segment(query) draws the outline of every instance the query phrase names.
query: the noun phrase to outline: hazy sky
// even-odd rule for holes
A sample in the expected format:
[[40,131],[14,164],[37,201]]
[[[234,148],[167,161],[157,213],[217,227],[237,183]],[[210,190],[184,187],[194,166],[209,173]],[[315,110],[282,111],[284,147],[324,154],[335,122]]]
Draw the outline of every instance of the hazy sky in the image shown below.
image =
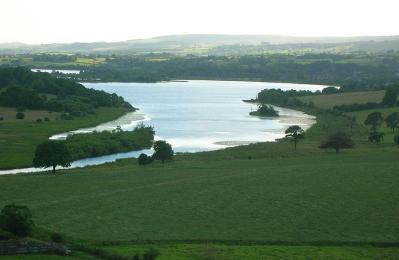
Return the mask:
[[61,42],[116,41],[172,34],[212,33],[235,34],[276,34],[300,36],[340,36],[363,35],[399,35],[399,0],[14,0],[13,0],[0,0],[0,42],[50,43]]

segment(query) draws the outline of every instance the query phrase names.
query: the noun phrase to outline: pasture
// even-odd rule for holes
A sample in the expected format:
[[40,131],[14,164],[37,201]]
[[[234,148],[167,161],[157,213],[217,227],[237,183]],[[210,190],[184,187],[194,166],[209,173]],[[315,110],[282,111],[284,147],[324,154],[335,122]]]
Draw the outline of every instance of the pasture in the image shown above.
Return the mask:
[[308,103],[312,101],[315,105],[317,107],[325,109],[331,109],[335,106],[342,105],[347,105],[356,103],[361,104],[372,102],[378,103],[382,101],[385,91],[366,91],[362,92],[353,92],[343,93],[324,95],[319,95],[299,97],[298,99]]

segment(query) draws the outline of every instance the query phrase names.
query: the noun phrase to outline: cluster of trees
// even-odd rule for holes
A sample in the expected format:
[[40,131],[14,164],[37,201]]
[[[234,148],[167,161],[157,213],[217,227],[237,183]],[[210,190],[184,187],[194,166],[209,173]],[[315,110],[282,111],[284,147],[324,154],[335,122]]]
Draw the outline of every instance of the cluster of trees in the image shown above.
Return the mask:
[[252,111],[248,114],[257,116],[272,117],[277,117],[279,116],[279,112],[272,106],[265,104],[260,104],[259,106],[258,104],[258,109],[256,111]]
[[143,153],[138,157],[138,161],[139,165],[145,165],[150,164],[155,160],[160,160],[163,165],[165,161],[173,158],[174,152],[171,145],[165,141],[164,140],[161,140],[154,142],[153,148],[154,152],[151,157]]
[[43,109],[51,111],[64,112],[68,113],[74,116],[80,116],[94,113],[94,109],[100,107],[125,107],[132,108],[130,104],[125,102],[123,98],[115,94],[111,94],[101,91],[86,88],[80,84],[68,79],[57,78],[47,73],[33,72],[26,68],[20,67],[15,68],[0,68],[0,106],[15,107],[19,107],[31,109]]
[[262,103],[267,103],[287,107],[314,107],[313,103],[306,103],[296,98],[296,97],[307,96],[311,95],[320,94],[320,92],[315,93],[310,91],[298,90],[300,91],[294,90],[284,91],[280,89],[265,89],[261,91],[257,94],[256,101]]
[[[354,143],[349,134],[342,131],[338,131],[328,136],[326,140],[322,142],[319,148],[324,149],[334,149],[338,154],[341,149],[349,149],[354,147]],[[297,150],[297,143],[301,140],[305,138],[305,132],[301,127],[297,125],[293,125],[286,129],[285,134],[286,134],[285,138],[290,141],[294,143],[294,149]]]
[[124,131],[119,128],[115,131],[111,132],[107,131],[88,133],[77,134],[69,135],[64,142],[71,155],[72,160],[82,159],[83,158],[94,157],[116,153],[122,152],[135,151],[152,147],[155,132],[152,127],[140,124],[132,131]]
[[105,155],[114,153],[145,149],[152,147],[155,132],[152,127],[141,124],[132,131],[122,131],[119,127],[119,130],[112,132],[98,132],[83,134],[77,134],[68,136],[66,140],[57,141],[53,140],[46,141],[38,145],[35,151],[33,161],[34,167],[47,168],[51,167],[54,173],[57,166],[68,167],[72,161],[84,158]]
[[[393,130],[391,131],[394,132],[399,126],[399,114],[398,112],[394,112],[390,114],[386,117],[384,118],[383,114],[380,112],[373,112],[368,115],[364,122],[365,125],[369,127],[371,131],[368,138],[369,141],[372,142],[380,143],[383,139],[385,134],[382,132],[378,131],[381,126],[385,122],[387,127]],[[394,140],[396,143],[396,136]]]

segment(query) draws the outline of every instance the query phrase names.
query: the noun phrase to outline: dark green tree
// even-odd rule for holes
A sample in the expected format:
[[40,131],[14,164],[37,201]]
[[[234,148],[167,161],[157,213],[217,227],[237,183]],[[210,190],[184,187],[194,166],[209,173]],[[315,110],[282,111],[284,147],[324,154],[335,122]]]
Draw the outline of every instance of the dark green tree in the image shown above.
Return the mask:
[[322,89],[322,94],[334,94],[339,93],[339,89],[335,87],[327,87]]
[[394,132],[397,127],[398,129],[399,125],[399,114],[396,112],[394,112],[390,114],[385,118],[385,120],[387,127],[392,129],[392,132]]
[[14,204],[10,204],[5,206],[2,210],[0,214],[0,227],[4,230],[12,233],[19,236],[25,236],[29,235],[31,231],[34,224],[31,213],[28,207]]
[[381,125],[384,120],[383,116],[381,112],[374,112],[369,114],[364,122],[365,125],[370,127],[372,131],[376,131]]
[[143,153],[141,153],[138,158],[138,164],[140,165],[144,165],[152,163],[153,160],[152,157],[147,155]]
[[381,132],[375,131],[374,131],[370,133],[368,139],[369,142],[374,142],[378,144],[379,143],[382,141],[385,134]]
[[172,159],[172,158],[174,154],[172,147],[170,144],[163,140],[159,140],[159,141],[154,142],[153,146],[154,152],[154,154],[152,155],[155,160],[161,160],[163,165],[166,159],[167,160]]
[[40,167],[45,168],[52,167],[54,173],[57,165],[64,167],[69,167],[72,159],[70,154],[66,146],[63,142],[57,141],[52,141],[50,140],[38,145],[36,149],[33,161],[33,165],[36,167]]
[[394,87],[391,87],[387,89],[383,98],[382,104],[386,106],[391,107],[395,106],[397,102],[398,88]]
[[297,144],[300,140],[304,138],[304,131],[301,127],[297,125],[292,125],[294,126],[290,126],[285,132],[286,136],[285,137],[293,142],[294,142],[294,148],[296,151],[297,147]]
[[24,119],[25,118],[25,114],[22,112],[17,112],[16,115],[16,119]]
[[349,149],[354,147],[354,143],[350,136],[347,133],[343,132],[336,132],[328,137],[326,141],[323,142],[320,146],[321,149],[335,149],[336,153],[338,153],[342,149]]

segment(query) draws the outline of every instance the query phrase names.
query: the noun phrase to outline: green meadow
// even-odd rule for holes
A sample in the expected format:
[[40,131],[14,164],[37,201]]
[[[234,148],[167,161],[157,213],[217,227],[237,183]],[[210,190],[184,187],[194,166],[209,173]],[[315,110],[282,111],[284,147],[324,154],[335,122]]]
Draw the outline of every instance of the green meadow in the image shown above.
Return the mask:
[[312,102],[318,107],[325,109],[331,109],[335,106],[343,105],[347,105],[357,103],[362,104],[372,102],[378,103],[382,101],[385,91],[366,91],[362,92],[356,92],[342,93],[325,95],[321,95],[309,96],[299,97],[299,99],[305,102]]
[[[16,109],[0,107],[0,115],[4,116],[4,120],[0,121],[0,169],[18,168],[31,166],[34,152],[37,145],[46,140],[52,135],[81,128],[94,126],[104,122],[113,120],[121,116],[129,110],[125,108],[101,108],[97,109],[96,114],[83,117],[79,117],[72,120],[64,120],[58,119],[58,113],[50,113],[46,111],[28,110],[24,111],[25,119],[15,119]],[[45,116],[49,118],[49,122],[36,123],[36,119],[40,118],[44,120]]]
[[[346,118],[323,112],[317,114],[317,123],[306,132],[306,138],[298,143],[298,150],[294,151],[293,143],[285,141],[254,144],[210,152],[177,155],[174,160],[163,165],[158,162],[140,167],[135,159],[127,159],[99,166],[61,171],[56,174],[31,174],[0,176],[0,208],[9,203],[26,204],[31,210],[36,224],[62,233],[75,252],[72,258],[80,259],[99,254],[107,259],[128,259],[153,247],[160,253],[159,259],[380,259],[397,259],[399,255],[399,188],[398,162],[399,148],[388,138],[381,144],[368,144],[367,139],[367,129],[362,123],[370,110],[350,113],[358,119],[351,132],[356,145],[354,149],[344,150],[337,154],[332,150],[322,150],[318,148],[327,135],[338,130],[350,131],[350,124]],[[386,114],[399,109],[379,109]],[[59,259],[47,256],[37,259]],[[355,98],[342,95],[345,100]],[[336,103],[345,102],[336,97]],[[95,254],[87,248],[96,248]],[[309,98],[320,99],[321,95]],[[391,130],[382,128],[387,134]]]

